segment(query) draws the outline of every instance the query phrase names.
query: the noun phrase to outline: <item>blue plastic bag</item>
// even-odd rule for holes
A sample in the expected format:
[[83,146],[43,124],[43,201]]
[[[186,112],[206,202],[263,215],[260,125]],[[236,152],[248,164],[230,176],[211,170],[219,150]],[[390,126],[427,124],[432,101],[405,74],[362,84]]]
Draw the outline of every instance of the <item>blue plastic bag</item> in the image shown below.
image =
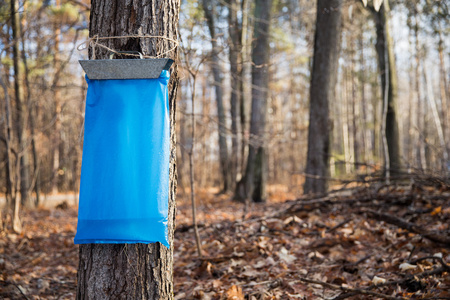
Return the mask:
[[170,142],[170,128],[167,84],[170,76],[169,72],[164,70],[158,79],[92,80],[87,79],[88,87],[86,101],[85,122],[77,232],[74,240],[75,244],[95,243],[145,243],[160,242],[169,248],[167,227],[168,217],[169,168]]

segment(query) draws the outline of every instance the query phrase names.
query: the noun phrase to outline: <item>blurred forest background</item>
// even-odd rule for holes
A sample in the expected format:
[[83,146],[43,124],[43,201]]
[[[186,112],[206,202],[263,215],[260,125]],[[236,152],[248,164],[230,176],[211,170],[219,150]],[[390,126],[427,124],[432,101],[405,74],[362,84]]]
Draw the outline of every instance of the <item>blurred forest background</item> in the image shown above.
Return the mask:
[[[180,21],[180,55],[178,63],[182,70],[181,89],[177,103],[178,183],[180,193],[189,192],[189,157],[195,162],[194,179],[197,187],[216,187],[240,200],[251,198],[258,202],[269,198],[267,184],[299,196],[305,193],[324,193],[331,186],[354,181],[367,182],[388,176],[393,179],[409,174],[431,174],[445,178],[450,172],[448,153],[450,148],[449,82],[450,78],[450,23],[448,1],[419,0],[367,1],[348,0],[334,1],[341,17],[333,23],[318,25],[316,16],[329,14],[326,10],[317,15],[317,1],[299,0],[255,1],[247,0],[225,0],[203,1],[182,0]],[[27,207],[37,206],[43,195],[78,192],[80,176],[86,81],[77,60],[87,58],[86,45],[78,46],[88,38],[90,1],[85,0],[0,0],[0,80],[1,86],[0,129],[0,191],[9,208],[18,210],[18,202]],[[325,77],[313,65],[315,36],[322,36],[323,44],[315,52],[328,51],[325,57],[336,62],[336,69],[332,64]],[[327,90],[326,103],[309,99]],[[314,74],[319,76],[314,85]]]

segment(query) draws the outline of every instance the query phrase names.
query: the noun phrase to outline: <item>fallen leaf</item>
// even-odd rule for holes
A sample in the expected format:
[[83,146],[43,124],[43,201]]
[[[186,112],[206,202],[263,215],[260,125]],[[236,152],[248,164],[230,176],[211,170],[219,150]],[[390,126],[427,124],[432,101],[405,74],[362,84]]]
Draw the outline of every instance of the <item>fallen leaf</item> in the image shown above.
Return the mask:
[[225,300],[244,300],[244,296],[242,290],[243,289],[239,286],[233,285],[225,292]]
[[402,271],[405,271],[415,269],[417,268],[417,265],[413,265],[408,263],[403,263],[399,265],[399,269]]
[[385,283],[386,281],[386,279],[376,276],[374,276],[372,280],[372,283],[376,285]]
[[433,216],[441,213],[442,211],[442,206],[438,206],[440,207],[436,207],[430,214]]
[[289,264],[294,262],[297,258],[293,255],[289,254],[289,251],[283,247],[282,247],[280,251],[278,253],[279,258],[285,262]]

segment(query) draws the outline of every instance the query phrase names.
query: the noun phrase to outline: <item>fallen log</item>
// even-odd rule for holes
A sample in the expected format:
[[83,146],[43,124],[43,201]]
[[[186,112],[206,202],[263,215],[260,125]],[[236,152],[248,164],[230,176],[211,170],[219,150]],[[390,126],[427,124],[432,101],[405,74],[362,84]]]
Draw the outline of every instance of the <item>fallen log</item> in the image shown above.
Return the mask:
[[392,215],[383,213],[368,209],[361,210],[362,213],[366,213],[370,216],[374,217],[379,220],[396,226],[406,230],[410,232],[418,234],[431,241],[450,247],[450,236],[443,234],[438,234],[427,230],[415,224],[402,219]]

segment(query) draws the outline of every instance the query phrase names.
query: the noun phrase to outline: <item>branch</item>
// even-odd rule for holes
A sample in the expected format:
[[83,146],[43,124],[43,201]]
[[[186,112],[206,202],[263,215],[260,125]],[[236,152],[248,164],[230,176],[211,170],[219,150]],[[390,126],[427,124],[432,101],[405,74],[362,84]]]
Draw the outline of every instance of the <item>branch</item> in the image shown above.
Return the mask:
[[450,237],[445,235],[441,235],[430,232],[417,225],[413,223],[408,222],[400,218],[396,217],[392,215],[381,213],[370,209],[366,209],[361,211],[373,216],[377,219],[399,227],[413,233],[419,234],[428,239],[434,242],[446,245],[446,246],[450,246]]
[[344,291],[348,296],[356,295],[357,294],[368,295],[377,297],[390,300],[405,300],[408,298],[400,297],[395,297],[380,293],[370,291],[365,289],[357,288],[351,288],[338,285],[325,282],[316,280],[312,280],[307,278],[297,278],[302,282],[314,284],[317,284],[329,289],[340,290]]
[[12,285],[16,287],[24,298],[28,300],[30,299],[27,297],[19,286],[13,282],[8,281],[0,280],[0,282],[5,284],[8,285]]

